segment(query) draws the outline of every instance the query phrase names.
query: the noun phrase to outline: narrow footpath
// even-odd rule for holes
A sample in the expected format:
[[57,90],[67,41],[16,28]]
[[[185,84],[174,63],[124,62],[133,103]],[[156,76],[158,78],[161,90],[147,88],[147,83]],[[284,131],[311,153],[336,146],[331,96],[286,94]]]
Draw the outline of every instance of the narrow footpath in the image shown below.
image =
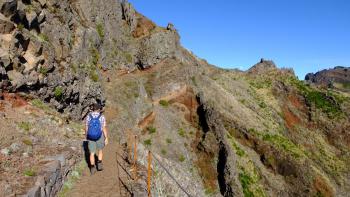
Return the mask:
[[130,192],[127,191],[128,186],[129,178],[127,170],[125,170],[126,163],[122,158],[123,150],[115,140],[107,145],[104,150],[104,161],[103,159],[104,171],[97,171],[94,175],[90,175],[89,169],[87,168],[85,169],[81,178],[75,183],[73,189],[66,195],[73,197],[102,197],[118,197],[131,196]]

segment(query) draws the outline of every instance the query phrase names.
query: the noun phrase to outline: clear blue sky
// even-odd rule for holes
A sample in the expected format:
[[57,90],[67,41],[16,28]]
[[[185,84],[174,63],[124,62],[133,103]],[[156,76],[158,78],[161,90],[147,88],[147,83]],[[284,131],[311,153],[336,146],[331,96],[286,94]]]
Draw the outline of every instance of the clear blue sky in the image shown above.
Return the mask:
[[292,67],[299,78],[304,79],[305,74],[309,72],[315,72],[321,69],[337,66],[350,66],[350,0],[218,0],[214,1],[204,0],[129,0],[137,10],[161,26],[166,26],[168,22],[172,22],[179,31],[182,45],[193,52],[198,56],[217,66],[227,68],[238,68],[244,71],[260,60],[261,57],[274,60],[279,67]]

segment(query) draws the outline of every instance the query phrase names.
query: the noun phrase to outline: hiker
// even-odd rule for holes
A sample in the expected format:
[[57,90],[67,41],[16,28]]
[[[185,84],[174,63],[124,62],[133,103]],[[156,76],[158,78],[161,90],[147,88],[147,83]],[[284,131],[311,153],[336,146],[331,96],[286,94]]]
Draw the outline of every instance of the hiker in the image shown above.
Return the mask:
[[[88,115],[86,119],[86,128],[85,130],[86,138],[88,142],[88,148],[90,155],[90,170],[91,174],[93,174],[97,171],[95,170],[102,171],[103,169],[102,161],[103,157],[103,150],[104,146],[108,144],[108,138],[105,118],[101,111],[102,107],[98,104],[94,104],[93,106],[92,104],[92,110]],[[98,160],[99,161],[95,162],[95,154],[97,154]],[[95,166],[96,163],[96,168]]]

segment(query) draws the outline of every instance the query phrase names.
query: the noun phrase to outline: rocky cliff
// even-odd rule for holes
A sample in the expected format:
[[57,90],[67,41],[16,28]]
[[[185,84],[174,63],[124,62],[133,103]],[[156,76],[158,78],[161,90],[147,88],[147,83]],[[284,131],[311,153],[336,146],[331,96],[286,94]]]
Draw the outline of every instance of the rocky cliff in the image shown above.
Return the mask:
[[103,77],[101,71],[112,68],[130,71],[139,68],[146,68],[168,57],[176,56],[176,52],[179,47],[179,38],[176,30],[157,27],[150,21],[135,11],[129,3],[116,1],[91,1],[88,5],[83,1],[19,1],[15,0],[11,1],[6,0],[1,2],[1,49],[0,53],[1,75],[1,90],[6,91],[24,91],[36,95],[43,100],[52,104],[58,111],[70,113],[75,118],[83,117],[86,113],[89,105],[95,102],[104,103],[105,99],[102,93],[102,88],[98,82]]
[[[0,3],[1,57],[1,89],[5,96],[9,92],[21,93],[27,100],[38,98],[64,115],[67,121],[84,117],[91,103],[100,102],[105,106],[109,126],[120,142],[129,144],[128,135],[135,134],[139,136],[138,161],[140,165],[147,165],[146,153],[149,149],[192,196],[346,196],[350,190],[349,158],[350,142],[350,97],[346,91],[320,88],[297,80],[292,69],[279,69],[272,61],[263,59],[246,72],[220,69],[195,56],[180,45],[180,38],[174,26],[160,27],[135,10],[127,1],[100,1],[94,0],[87,2],[80,0],[37,0],[25,1],[5,0]],[[153,179],[153,195],[158,196],[184,196],[185,194],[159,164],[153,163],[153,168],[156,173]],[[1,147],[10,147],[12,143],[1,140]],[[38,136],[38,132],[31,132],[32,137]],[[16,132],[20,133],[24,129],[16,128]],[[9,153],[5,158],[12,158]]]
[[334,87],[339,88],[345,90],[349,90],[350,85],[350,68],[348,67],[343,67],[339,66],[332,69],[324,70],[318,72],[314,74],[315,73],[309,73],[305,76],[305,80],[315,84],[327,87],[334,88]]

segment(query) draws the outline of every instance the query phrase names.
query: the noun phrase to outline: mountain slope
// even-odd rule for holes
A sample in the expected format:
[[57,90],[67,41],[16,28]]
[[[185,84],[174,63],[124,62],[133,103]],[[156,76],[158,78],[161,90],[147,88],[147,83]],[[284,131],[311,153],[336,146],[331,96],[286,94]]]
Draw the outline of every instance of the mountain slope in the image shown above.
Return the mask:
[[[129,145],[128,135],[137,134],[139,141],[139,163],[145,165],[147,149],[151,150],[181,184],[187,192],[194,196],[346,196],[350,189],[349,159],[350,139],[350,98],[348,93],[336,90],[315,87],[298,80],[291,69],[279,69],[272,61],[262,60],[246,72],[221,69],[209,64],[181,47],[178,33],[170,23],[167,28],[158,27],[151,21],[133,9],[132,5],[125,1],[90,1],[88,5],[82,1],[14,1],[8,0],[1,3],[3,35],[2,33],[1,85],[3,91],[22,92],[39,97],[61,112],[68,114],[74,119],[83,118],[92,102],[104,103],[109,122],[110,132]],[[185,196],[158,163],[152,163],[156,174],[153,178],[153,195],[160,195]],[[46,19],[38,20],[43,13]]]

